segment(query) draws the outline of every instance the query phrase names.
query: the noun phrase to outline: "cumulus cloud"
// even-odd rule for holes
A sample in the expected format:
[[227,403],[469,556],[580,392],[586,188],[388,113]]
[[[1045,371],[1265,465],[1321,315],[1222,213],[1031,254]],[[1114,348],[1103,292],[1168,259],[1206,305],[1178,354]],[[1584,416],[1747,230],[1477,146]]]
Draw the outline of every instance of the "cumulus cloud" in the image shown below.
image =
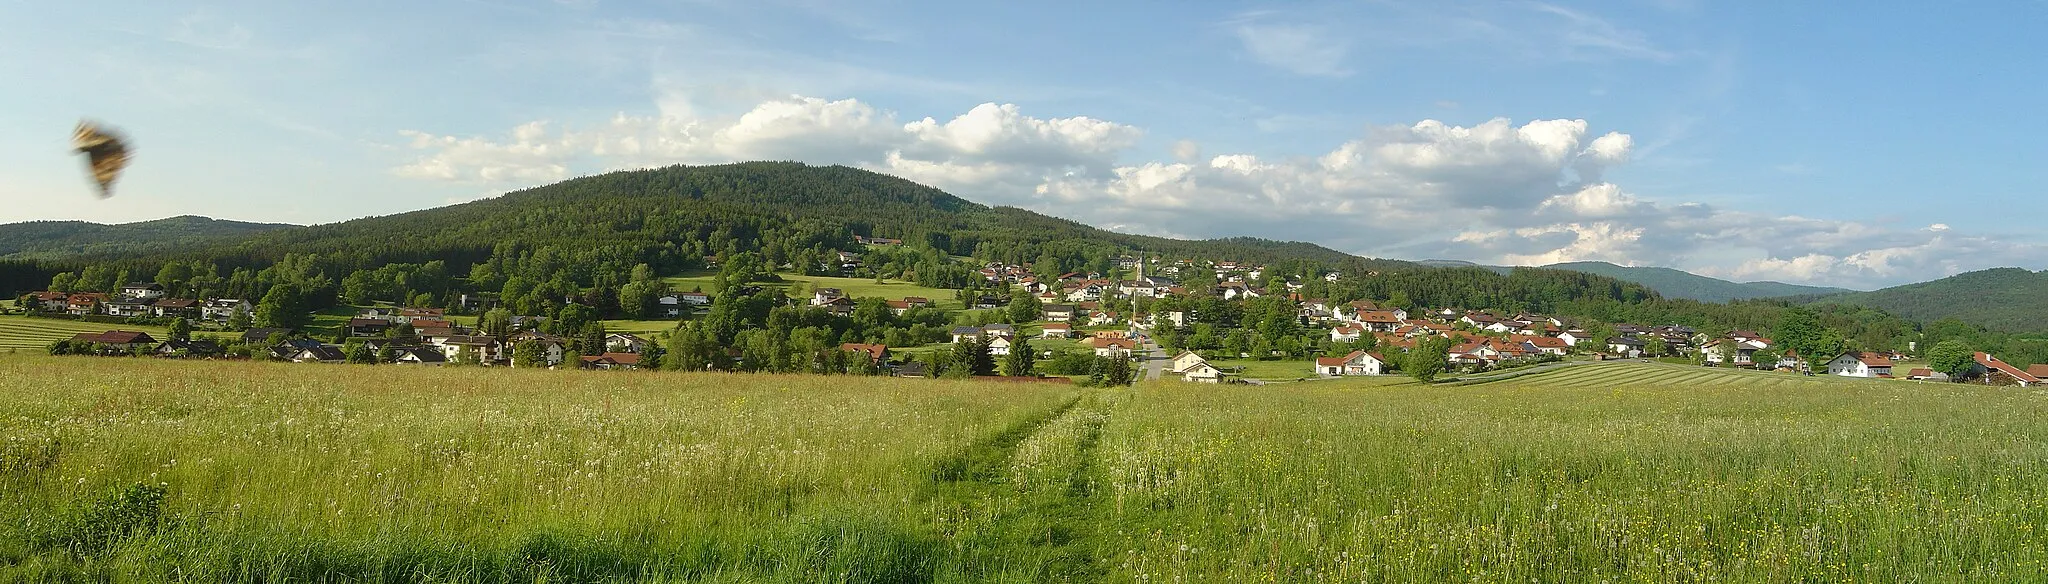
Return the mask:
[[1702,203],[1658,201],[1605,179],[1608,171],[1628,163],[1636,146],[1625,132],[1596,133],[1586,120],[1489,121],[1465,127],[1434,120],[1370,130],[1317,156],[1274,158],[1242,153],[1207,155],[1192,141],[1170,144],[1171,161],[1132,160],[1144,134],[1139,128],[1089,117],[1043,118],[1010,104],[983,104],[949,118],[905,120],[860,101],[792,96],[759,104],[732,117],[697,115],[686,109],[648,117],[620,116],[589,127],[574,128],[539,122],[517,126],[501,139],[404,133],[419,158],[394,170],[400,176],[504,186],[540,183],[595,170],[769,159],[858,166],[930,184],[987,204],[1015,205],[1132,232],[1203,237],[1247,235],[1311,241],[1362,255],[1415,259],[1444,258],[1522,265],[1588,260],[1682,268],[1718,277],[1874,287],[2002,265],[2030,265],[2047,249],[2023,239],[1954,233],[1944,223],[1914,228],[1723,209]]

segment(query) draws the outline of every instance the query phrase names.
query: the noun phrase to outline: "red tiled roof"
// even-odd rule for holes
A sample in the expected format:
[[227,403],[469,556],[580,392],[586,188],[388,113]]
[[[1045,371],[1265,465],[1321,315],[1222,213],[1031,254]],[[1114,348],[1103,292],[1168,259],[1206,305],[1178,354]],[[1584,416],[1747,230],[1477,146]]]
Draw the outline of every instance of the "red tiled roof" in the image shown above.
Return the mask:
[[885,345],[873,344],[845,343],[840,346],[840,350],[845,351],[860,352],[868,355],[871,361],[879,362],[884,358],[889,348]]
[[2006,374],[2016,379],[2030,383],[2040,383],[2040,378],[2019,369],[1984,352],[1978,352],[1973,355],[1977,363],[1989,369],[1993,369]]

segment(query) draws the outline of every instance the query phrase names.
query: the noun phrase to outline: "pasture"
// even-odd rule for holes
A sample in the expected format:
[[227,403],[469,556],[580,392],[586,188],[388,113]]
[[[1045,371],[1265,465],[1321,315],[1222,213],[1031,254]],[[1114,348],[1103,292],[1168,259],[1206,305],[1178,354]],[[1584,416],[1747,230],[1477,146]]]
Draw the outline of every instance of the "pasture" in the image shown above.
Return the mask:
[[46,318],[38,318],[15,315],[0,315],[0,352],[23,352],[40,353],[45,351],[50,343],[71,338],[80,333],[98,333],[116,329],[146,332],[161,340],[166,336],[165,328],[134,325],[98,323]]
[[1637,363],[1585,365],[1484,384],[1447,388],[1382,377],[1256,387],[1153,383],[1125,390],[941,380],[184,362],[0,355],[0,580],[407,581],[836,581],[849,582],[2036,581],[2048,578],[2048,396],[2031,389],[1815,378]]

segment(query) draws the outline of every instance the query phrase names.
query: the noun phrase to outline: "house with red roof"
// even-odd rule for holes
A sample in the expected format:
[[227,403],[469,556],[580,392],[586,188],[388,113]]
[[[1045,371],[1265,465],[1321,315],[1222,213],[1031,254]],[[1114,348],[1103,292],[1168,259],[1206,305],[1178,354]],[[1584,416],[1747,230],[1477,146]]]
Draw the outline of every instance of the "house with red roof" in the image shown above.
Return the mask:
[[1331,377],[1369,375],[1382,375],[1389,369],[1384,358],[1377,353],[1364,351],[1355,351],[1342,357],[1322,358],[1316,359],[1315,372],[1319,375]]
[[1982,380],[1985,384],[2013,384],[2023,387],[2029,387],[2041,384],[2043,379],[1983,352],[1975,352],[1974,357],[1976,365],[1971,372],[1972,376]]
[[1877,378],[1891,378],[1894,364],[1887,356],[1874,352],[1848,351],[1827,362],[1826,367],[1829,374],[1848,377]]

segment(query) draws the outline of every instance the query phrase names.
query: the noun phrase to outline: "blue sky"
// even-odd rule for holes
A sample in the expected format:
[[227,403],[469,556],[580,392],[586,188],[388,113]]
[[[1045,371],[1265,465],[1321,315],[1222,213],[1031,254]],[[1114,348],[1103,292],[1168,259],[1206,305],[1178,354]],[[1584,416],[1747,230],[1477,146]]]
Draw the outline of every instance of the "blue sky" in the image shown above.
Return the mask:
[[[613,169],[773,158],[854,165],[925,182],[978,202],[1019,206],[1122,230],[1187,237],[1252,236],[1307,240],[1370,256],[1528,264],[1582,259],[1669,266],[1732,279],[1878,287],[1993,266],[2048,267],[2040,226],[2048,118],[2038,113],[2044,46],[2029,24],[2048,21],[2043,3],[1833,5],[1650,0],[1626,2],[1038,3],[830,2],[803,0],[617,2],[612,0],[305,3],[247,2],[0,2],[0,80],[0,180],[0,221],[63,219],[121,222],[183,214],[308,224],[428,208]],[[95,200],[65,141],[81,116],[103,120],[132,134],[137,158],[111,200]]]

